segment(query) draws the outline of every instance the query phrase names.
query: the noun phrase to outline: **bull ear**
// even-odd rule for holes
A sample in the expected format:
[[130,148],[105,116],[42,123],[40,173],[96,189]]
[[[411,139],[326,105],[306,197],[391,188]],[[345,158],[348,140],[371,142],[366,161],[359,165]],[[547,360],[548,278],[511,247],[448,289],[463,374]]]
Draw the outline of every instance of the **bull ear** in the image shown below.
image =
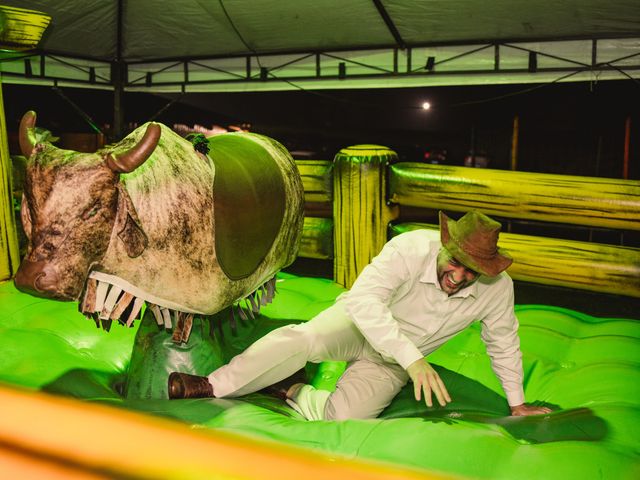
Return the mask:
[[134,258],[140,256],[148,245],[148,238],[140,225],[140,222],[135,209],[128,194],[122,185],[118,183],[118,209],[114,227],[119,238],[123,243],[128,256]]
[[129,173],[133,171],[145,162],[154,151],[158,143],[161,133],[160,125],[155,123],[150,123],[147,127],[145,133],[140,141],[130,149],[123,153],[116,155],[108,154],[105,161],[107,166],[113,171],[117,173]]
[[28,240],[31,241],[32,231],[32,220],[28,202],[26,197],[24,193],[23,193],[21,202],[20,213],[24,232]]
[[30,157],[36,144],[34,135],[34,131],[36,120],[36,115],[35,111],[27,111],[22,117],[19,128],[19,143],[22,154],[28,158]]

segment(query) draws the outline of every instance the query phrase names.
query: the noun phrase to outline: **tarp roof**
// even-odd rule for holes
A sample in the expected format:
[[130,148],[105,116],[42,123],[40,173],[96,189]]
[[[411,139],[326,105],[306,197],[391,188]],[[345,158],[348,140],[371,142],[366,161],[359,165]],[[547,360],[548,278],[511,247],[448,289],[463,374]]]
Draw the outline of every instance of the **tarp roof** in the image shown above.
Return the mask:
[[[586,68],[627,57],[618,67],[633,71],[640,63],[640,3],[635,0],[239,0],[0,0],[0,4],[45,12],[53,18],[37,51],[48,59],[32,66],[31,76],[83,82],[89,80],[89,75],[70,77],[52,58],[74,59],[76,69],[94,69],[91,79],[99,87],[103,78],[110,82],[110,62],[121,60],[127,68],[127,88],[253,89],[295,88],[281,79],[298,80],[317,87],[414,86],[436,81],[437,76],[425,77],[425,73],[473,72],[476,83],[518,81],[518,75],[511,80],[511,73],[533,73],[529,52],[540,53],[551,63],[535,62],[534,70]],[[5,73],[20,75],[26,67],[20,62],[12,66],[2,65]],[[441,84],[465,83],[469,79],[449,75]],[[434,57],[432,67],[425,72],[426,58]],[[620,72],[611,67],[611,73],[620,79]]]

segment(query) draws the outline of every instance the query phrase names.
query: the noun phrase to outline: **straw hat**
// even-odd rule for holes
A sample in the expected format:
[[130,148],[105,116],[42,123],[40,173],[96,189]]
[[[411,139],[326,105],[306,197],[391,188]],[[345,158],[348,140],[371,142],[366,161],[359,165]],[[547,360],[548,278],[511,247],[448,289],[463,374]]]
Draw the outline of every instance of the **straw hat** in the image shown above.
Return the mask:
[[492,278],[510,266],[514,260],[502,250],[497,245],[501,225],[487,216],[475,210],[471,210],[457,221],[451,219],[443,212],[439,211],[441,243],[449,252],[454,257],[467,267]]

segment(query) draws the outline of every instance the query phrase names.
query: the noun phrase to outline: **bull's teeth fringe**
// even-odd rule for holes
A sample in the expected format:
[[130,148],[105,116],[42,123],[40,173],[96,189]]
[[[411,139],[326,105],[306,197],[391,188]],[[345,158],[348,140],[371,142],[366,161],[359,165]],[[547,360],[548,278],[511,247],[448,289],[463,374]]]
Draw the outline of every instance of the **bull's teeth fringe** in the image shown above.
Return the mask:
[[104,302],[104,304],[99,316],[100,320],[109,320],[112,312],[121,293],[122,293],[122,288],[115,286],[111,286]]
[[137,299],[136,297],[130,314],[126,322],[126,327],[131,327],[134,319],[137,317],[144,303],[143,299],[138,297]]
[[172,330],[173,330],[177,329],[178,321],[183,318],[185,314],[184,312],[180,312],[176,310],[169,310],[170,315],[172,320],[172,326],[173,326]]
[[185,313],[186,317],[184,321],[184,326],[182,334],[182,341],[183,343],[187,343],[189,339],[193,324],[194,313]]
[[89,319],[93,320],[97,327],[109,331],[114,320],[128,327],[132,326],[134,321],[138,316],[145,302],[148,308],[153,314],[159,327],[169,330],[174,328],[172,340],[177,343],[187,343],[192,329],[194,314],[171,309],[145,301],[144,299],[124,290],[120,287],[103,281],[99,281],[93,278],[88,278],[84,296],[79,305],[79,310]]
[[169,331],[172,327],[171,314],[169,309],[165,308],[161,308],[161,310],[164,322],[164,328]]
[[163,326],[164,324],[164,320],[162,316],[162,313],[159,306],[155,304],[147,303],[148,308],[150,309],[153,314],[155,319],[158,326]]
[[[114,320],[128,327],[132,326],[145,303],[153,315],[159,327],[169,330],[173,329],[172,341],[179,344],[188,342],[193,324],[194,314],[167,308],[144,300],[144,299],[124,290],[121,287],[89,277],[83,299],[79,306],[79,310],[87,317],[95,322],[97,327],[109,331]],[[230,323],[232,335],[237,337],[238,331],[238,318],[243,322],[256,318],[256,314],[260,315],[260,308],[272,302],[276,292],[276,279],[274,276],[231,307]],[[221,339],[223,335],[221,322],[217,325]]]
[[253,309],[247,297],[245,297],[244,302],[246,306],[248,313],[252,320],[255,320],[255,316],[253,310]]
[[184,318],[182,312],[176,312],[176,319],[173,331],[172,338],[173,343],[182,343],[182,338],[184,326]]
[[110,320],[120,320],[122,315],[126,309],[131,303],[134,298],[134,296],[128,292],[124,292],[121,296],[110,315]]
[[81,304],[80,308],[81,312],[94,312],[95,310],[96,298],[97,282],[98,281],[92,278],[89,278],[87,284],[85,295]]
[[248,321],[248,318],[246,314],[240,304],[239,303],[237,307],[240,316],[245,322]]
[[96,291],[96,301],[94,305],[94,312],[101,312],[103,308],[110,284],[103,282],[99,282]]
[[96,328],[100,328],[100,322],[98,318],[96,313],[87,312],[83,312],[85,317],[89,320],[91,320],[95,323],[96,327]]
[[259,306],[258,302],[256,302],[256,292],[252,292],[248,297],[249,301],[251,305],[251,309],[253,313],[259,314],[260,307]]
[[230,320],[231,332],[234,337],[238,335],[237,321],[234,312],[234,305],[232,305],[231,308],[231,316]]
[[260,308],[272,302],[276,291],[275,286],[276,279],[275,276],[261,285],[254,291],[236,303],[231,308],[230,321],[232,332],[232,334],[237,326],[236,311],[236,307],[238,315],[242,321],[247,321],[249,316],[254,320],[256,314],[260,314]]
[[268,304],[267,296],[267,292],[264,283],[260,288],[260,302],[262,306]]

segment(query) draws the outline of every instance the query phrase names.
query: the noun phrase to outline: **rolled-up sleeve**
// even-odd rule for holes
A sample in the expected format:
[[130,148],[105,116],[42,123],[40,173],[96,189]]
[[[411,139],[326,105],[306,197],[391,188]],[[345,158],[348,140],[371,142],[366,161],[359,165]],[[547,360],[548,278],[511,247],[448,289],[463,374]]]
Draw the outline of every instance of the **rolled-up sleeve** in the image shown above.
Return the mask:
[[490,357],[493,371],[500,381],[510,406],[520,405],[524,402],[522,356],[520,349],[520,340],[518,334],[518,321],[514,312],[514,298],[512,281],[508,278],[508,289],[500,296],[491,312],[482,319],[482,339],[485,343],[487,352]]
[[381,354],[386,357],[392,358],[405,369],[417,360],[423,358],[423,354],[419,350],[407,336],[403,334],[398,323],[394,318],[388,305],[395,293],[409,280],[410,276],[405,260],[393,243],[387,243],[383,249],[362,272],[358,277],[345,299],[345,308],[354,323],[362,333],[368,342]]

